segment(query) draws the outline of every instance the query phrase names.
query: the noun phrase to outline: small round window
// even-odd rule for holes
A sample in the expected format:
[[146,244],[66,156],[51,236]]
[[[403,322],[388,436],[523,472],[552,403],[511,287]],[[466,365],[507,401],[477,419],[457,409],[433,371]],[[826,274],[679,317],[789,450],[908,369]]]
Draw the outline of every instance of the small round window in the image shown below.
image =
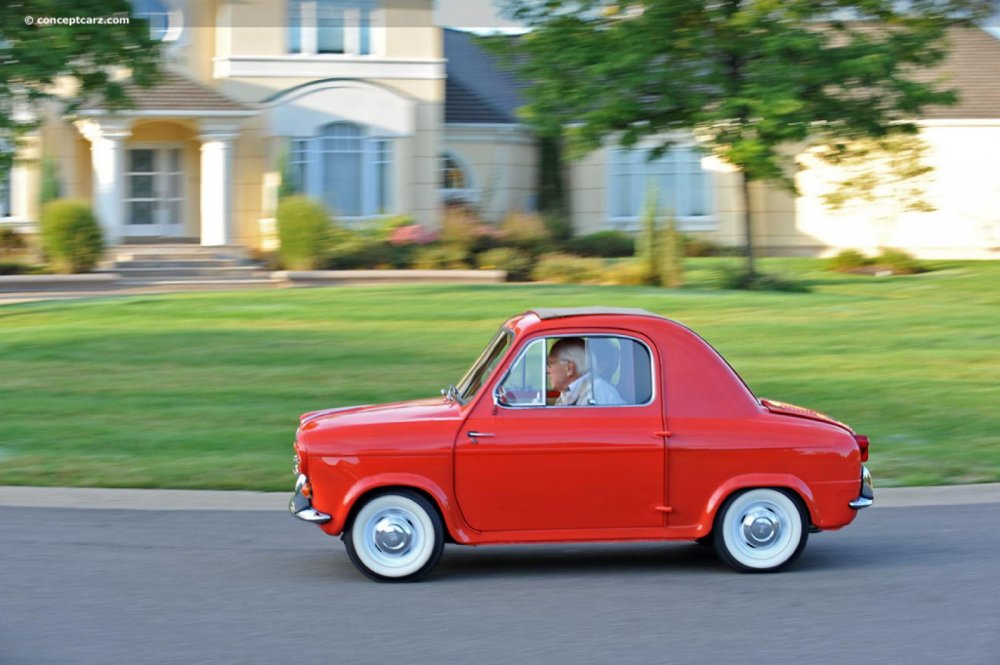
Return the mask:
[[146,20],[149,25],[151,38],[158,41],[173,41],[177,39],[182,29],[182,17],[180,11],[172,7],[165,0],[131,0],[133,18]]

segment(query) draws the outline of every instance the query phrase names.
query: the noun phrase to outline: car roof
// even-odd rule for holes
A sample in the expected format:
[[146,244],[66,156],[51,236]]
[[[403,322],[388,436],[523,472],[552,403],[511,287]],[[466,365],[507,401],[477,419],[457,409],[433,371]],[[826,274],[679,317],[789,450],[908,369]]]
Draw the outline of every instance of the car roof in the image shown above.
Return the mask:
[[528,314],[534,314],[541,320],[581,316],[620,315],[642,316],[662,319],[666,318],[659,315],[640,308],[621,308],[594,306],[592,307],[564,308],[540,308],[529,310]]

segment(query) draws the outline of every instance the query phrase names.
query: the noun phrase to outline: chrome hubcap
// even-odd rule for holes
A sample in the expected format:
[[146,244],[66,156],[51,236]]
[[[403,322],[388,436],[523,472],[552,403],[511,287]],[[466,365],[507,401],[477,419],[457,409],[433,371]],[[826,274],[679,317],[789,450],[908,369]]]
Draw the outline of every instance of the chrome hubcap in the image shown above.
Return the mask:
[[780,519],[772,512],[761,506],[757,506],[748,511],[744,516],[741,525],[742,534],[746,543],[755,548],[766,547],[775,543],[781,535],[782,529]]
[[414,540],[414,533],[413,526],[403,513],[396,511],[391,511],[376,516],[372,530],[372,540],[375,547],[385,555],[402,556],[410,550]]

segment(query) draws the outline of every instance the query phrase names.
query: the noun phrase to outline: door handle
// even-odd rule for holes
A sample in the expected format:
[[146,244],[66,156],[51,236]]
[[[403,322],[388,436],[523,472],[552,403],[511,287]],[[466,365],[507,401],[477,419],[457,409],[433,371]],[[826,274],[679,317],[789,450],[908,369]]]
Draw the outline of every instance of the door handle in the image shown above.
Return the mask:
[[479,443],[478,438],[487,438],[496,436],[492,433],[484,433],[471,431],[466,434],[474,445]]

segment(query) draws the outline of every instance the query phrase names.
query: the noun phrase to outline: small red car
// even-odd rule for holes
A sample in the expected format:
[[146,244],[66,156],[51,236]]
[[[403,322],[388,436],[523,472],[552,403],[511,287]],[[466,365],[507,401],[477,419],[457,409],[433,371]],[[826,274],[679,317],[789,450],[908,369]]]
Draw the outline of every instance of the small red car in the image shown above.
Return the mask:
[[641,309],[537,309],[507,320],[463,378],[442,397],[384,405],[348,407],[303,414],[295,443],[297,482],[289,511],[334,536],[342,534],[350,560],[362,573],[378,581],[412,581],[424,576],[439,560],[445,542],[467,545],[539,542],[684,540],[712,543],[722,560],[741,572],[774,572],[793,562],[804,549],[809,531],[841,529],[874,500],[871,478],[866,466],[869,441],[846,425],[809,409],[756,398],[728,363],[703,339],[683,325]]

